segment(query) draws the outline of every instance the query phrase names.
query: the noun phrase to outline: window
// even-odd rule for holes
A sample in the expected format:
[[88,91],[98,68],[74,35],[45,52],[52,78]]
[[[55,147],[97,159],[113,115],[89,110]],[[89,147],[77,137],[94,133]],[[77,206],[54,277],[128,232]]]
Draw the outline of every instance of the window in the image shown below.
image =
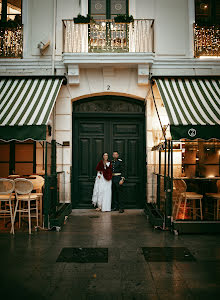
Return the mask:
[[123,14],[128,14],[128,0],[89,0],[89,13],[94,19],[98,19],[102,20],[107,19],[113,19],[116,15]]
[[196,24],[201,26],[210,25],[219,25],[220,23],[220,1],[218,0],[196,0],[195,3],[195,11],[196,17],[195,15],[196,23]]
[[22,0],[0,0],[0,4],[1,20],[7,21],[11,20],[15,21],[20,24],[23,22],[21,22],[22,18]]
[[0,142],[0,177],[6,177],[10,174],[28,175],[36,172],[36,142],[31,141],[27,141],[25,142],[12,142],[8,143]]

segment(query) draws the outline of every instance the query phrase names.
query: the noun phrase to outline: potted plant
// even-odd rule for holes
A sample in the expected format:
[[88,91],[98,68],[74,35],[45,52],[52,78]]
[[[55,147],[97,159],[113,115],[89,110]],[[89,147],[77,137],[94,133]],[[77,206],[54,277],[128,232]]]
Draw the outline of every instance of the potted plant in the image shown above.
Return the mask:
[[0,20],[0,27],[3,28],[11,28],[9,29],[14,28],[16,28],[20,26],[21,26],[20,22],[14,21],[16,20],[7,20],[9,21]]
[[115,23],[130,23],[134,21],[134,19],[132,15],[129,15],[131,16],[124,14],[125,15],[120,14],[122,15],[118,15],[115,17],[114,18]]
[[92,20],[93,22],[93,19],[88,13],[87,16],[84,16],[80,14],[78,14],[78,16],[74,18],[73,19],[75,24],[89,24]]
[[16,28],[22,25],[21,16],[22,15],[16,15],[14,19],[15,20],[8,19],[10,20],[0,20],[0,27],[3,28]]

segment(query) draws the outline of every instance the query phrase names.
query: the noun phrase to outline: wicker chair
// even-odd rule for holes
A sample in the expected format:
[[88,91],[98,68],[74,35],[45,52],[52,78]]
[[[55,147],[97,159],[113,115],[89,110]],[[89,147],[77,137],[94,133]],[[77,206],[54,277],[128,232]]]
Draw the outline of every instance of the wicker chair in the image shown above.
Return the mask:
[[13,180],[0,178],[0,213],[3,214],[4,218],[6,217],[4,216],[10,216],[11,222],[11,233],[15,234],[14,233],[14,220],[13,215],[12,200],[16,199],[15,198],[13,194],[12,194],[14,190],[15,185]]
[[[186,192],[187,187],[185,181],[181,179],[182,180],[175,180],[174,182],[178,195],[178,201],[176,213],[175,219],[176,218],[177,220],[179,213],[181,207],[183,212],[182,217],[182,219],[185,219],[186,209],[190,210],[190,212],[193,212],[193,219],[195,220],[197,216],[200,217],[201,220],[203,220],[202,205],[202,201],[203,195],[193,192]],[[196,207],[196,200],[199,200],[199,207]],[[199,210],[199,214],[198,212]]]
[[[30,192],[33,190],[33,185],[31,181],[26,179],[18,178],[14,180],[15,184],[16,202],[15,210],[14,215],[14,220],[18,211],[19,213],[19,228],[20,226],[21,217],[28,217],[29,230],[29,234],[31,234],[31,217],[35,217],[36,219],[37,225],[38,227],[38,215],[39,197],[35,194]],[[31,202],[35,202],[34,206],[31,205]],[[31,215],[31,211],[35,211],[35,213]]]
[[206,197],[210,198],[214,200],[216,200],[216,219],[219,220],[220,210],[220,180],[218,180],[217,183],[217,193],[206,193]]

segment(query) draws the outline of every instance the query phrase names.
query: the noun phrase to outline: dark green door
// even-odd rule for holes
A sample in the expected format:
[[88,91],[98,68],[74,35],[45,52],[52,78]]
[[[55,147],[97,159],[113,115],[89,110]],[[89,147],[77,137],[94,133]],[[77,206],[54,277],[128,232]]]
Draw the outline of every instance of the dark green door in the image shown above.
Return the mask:
[[125,169],[126,181],[124,185],[124,194],[126,201],[126,208],[142,208],[145,200],[145,185],[146,181],[145,174],[145,145],[144,122],[144,108],[143,103],[131,102],[126,99],[117,97],[106,97],[101,99],[97,97],[91,101],[77,102],[73,105],[73,155],[72,194],[72,199],[73,207],[80,208],[92,208],[91,201],[94,182],[96,174],[96,164],[101,158],[103,152],[108,152],[111,159],[112,151],[118,151],[125,164]]

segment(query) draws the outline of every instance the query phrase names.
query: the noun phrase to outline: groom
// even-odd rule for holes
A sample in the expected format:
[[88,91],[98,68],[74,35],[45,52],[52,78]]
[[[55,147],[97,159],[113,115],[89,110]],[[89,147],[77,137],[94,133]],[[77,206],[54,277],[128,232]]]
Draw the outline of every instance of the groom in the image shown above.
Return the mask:
[[112,195],[113,209],[111,210],[115,211],[119,210],[119,213],[123,213],[124,211],[124,205],[123,192],[123,188],[122,186],[125,180],[124,173],[124,165],[122,161],[119,157],[119,155],[117,151],[114,151],[113,153],[112,168]]

